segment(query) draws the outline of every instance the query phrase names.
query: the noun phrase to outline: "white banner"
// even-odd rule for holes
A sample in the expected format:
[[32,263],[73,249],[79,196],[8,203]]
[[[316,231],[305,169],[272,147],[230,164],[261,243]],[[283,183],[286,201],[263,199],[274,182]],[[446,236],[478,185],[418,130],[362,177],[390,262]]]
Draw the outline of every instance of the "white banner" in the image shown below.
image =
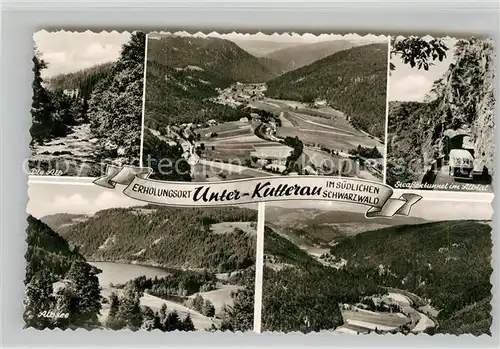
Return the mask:
[[395,215],[409,215],[412,206],[422,198],[420,195],[409,193],[403,194],[398,198],[392,198],[393,189],[385,184],[365,180],[341,177],[319,176],[275,176],[217,182],[179,182],[154,180],[147,177],[153,172],[150,168],[127,166],[120,167],[114,166],[108,166],[106,175],[95,180],[94,183],[107,188],[114,189],[117,184],[126,186],[123,191],[124,194],[137,200],[154,204],[185,207],[202,206],[216,206],[278,201],[305,200],[337,201],[369,206],[365,216],[369,218],[380,217],[391,217]]

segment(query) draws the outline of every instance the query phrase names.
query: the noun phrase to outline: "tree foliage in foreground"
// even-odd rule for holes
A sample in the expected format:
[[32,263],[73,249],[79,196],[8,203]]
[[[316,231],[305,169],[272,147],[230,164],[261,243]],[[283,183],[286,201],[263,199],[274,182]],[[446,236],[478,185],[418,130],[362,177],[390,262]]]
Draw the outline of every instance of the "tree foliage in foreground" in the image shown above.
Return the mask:
[[[408,64],[413,68],[428,70],[430,66],[434,65],[433,61],[442,61],[446,58],[446,54],[448,48],[441,39],[426,40],[415,36],[411,36],[406,38],[400,39],[396,37],[391,37],[391,49],[390,53],[391,59],[395,56],[398,55],[401,60],[404,64]],[[395,65],[390,62],[390,71],[395,70]]]

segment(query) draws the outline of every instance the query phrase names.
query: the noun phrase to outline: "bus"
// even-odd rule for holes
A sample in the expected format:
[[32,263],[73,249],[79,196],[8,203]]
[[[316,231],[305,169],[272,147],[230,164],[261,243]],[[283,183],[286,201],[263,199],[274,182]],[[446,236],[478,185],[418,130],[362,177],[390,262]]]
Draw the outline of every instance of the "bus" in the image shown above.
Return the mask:
[[450,176],[465,179],[473,178],[471,177],[474,167],[474,158],[470,151],[463,149],[452,149],[449,154]]

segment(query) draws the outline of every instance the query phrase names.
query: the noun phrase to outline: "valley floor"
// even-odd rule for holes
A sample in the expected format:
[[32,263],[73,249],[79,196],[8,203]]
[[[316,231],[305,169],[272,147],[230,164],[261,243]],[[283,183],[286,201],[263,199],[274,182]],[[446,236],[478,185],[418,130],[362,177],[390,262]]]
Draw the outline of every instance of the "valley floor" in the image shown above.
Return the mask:
[[315,109],[301,102],[275,100],[260,95],[250,97],[254,84],[238,84],[236,92],[232,86],[220,93],[216,103],[239,105],[245,103],[255,109],[273,113],[281,124],[276,124],[273,120],[264,122],[258,117],[246,118],[236,121],[219,123],[213,119],[209,125],[184,124],[151,131],[159,139],[170,144],[180,143],[184,151],[184,155],[191,167],[191,175],[194,180],[202,182],[265,176],[280,174],[286,170],[292,174],[298,174],[295,170],[284,166],[292,148],[282,144],[286,138],[298,137],[303,146],[300,157],[295,161],[302,174],[325,175],[335,175],[341,171],[343,175],[376,181],[382,181],[382,159],[368,159],[374,163],[360,166],[358,161],[348,152],[362,147],[371,149],[375,148],[383,155],[385,151],[384,144],[378,139],[358,130],[351,125],[343,114],[331,108],[326,107]]

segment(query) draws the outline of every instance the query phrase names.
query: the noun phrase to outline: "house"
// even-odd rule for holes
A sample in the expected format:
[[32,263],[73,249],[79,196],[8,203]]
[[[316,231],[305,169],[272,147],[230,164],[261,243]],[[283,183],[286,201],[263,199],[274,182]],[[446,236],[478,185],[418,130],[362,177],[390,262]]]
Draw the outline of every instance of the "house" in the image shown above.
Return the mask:
[[289,157],[293,150],[293,148],[286,146],[266,146],[262,147],[254,147],[254,151],[249,154],[254,159],[255,162],[260,164],[263,163],[278,165],[286,165],[287,158]]
[[325,100],[319,100],[314,102],[314,107],[320,108],[321,107],[326,107],[327,105],[327,101]]

